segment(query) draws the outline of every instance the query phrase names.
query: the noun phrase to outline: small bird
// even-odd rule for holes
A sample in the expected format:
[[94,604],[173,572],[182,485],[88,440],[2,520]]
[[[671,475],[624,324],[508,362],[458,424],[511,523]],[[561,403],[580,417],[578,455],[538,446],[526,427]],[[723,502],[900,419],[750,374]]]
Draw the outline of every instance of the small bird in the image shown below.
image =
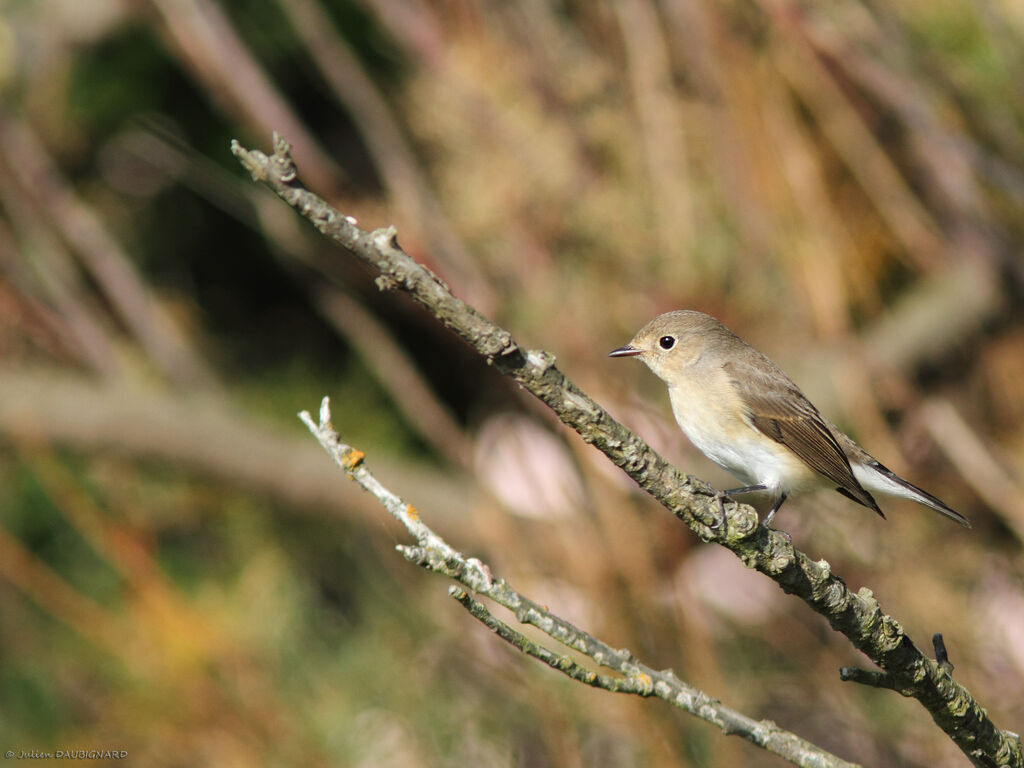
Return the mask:
[[724,492],[727,496],[766,491],[774,503],[764,521],[767,527],[789,495],[823,484],[833,485],[838,492],[885,517],[870,492],[906,498],[930,508],[968,528],[968,520],[935,497],[893,473],[822,416],[791,379],[773,361],[743,341],[716,319],[699,311],[681,310],[662,314],[643,327],[628,344],[609,353],[611,357],[637,357],[668,385],[671,405],[677,423],[692,443],[705,455],[747,485]]

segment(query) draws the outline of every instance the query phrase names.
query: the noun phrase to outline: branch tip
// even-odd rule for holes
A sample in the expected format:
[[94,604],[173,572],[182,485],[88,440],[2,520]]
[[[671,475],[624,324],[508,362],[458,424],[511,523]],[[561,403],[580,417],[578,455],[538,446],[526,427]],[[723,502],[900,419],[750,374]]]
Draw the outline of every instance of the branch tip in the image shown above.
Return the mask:
[[272,132],[272,143],[274,147],[274,152],[275,156],[290,163],[291,159],[290,155],[291,143],[276,130]]
[[243,167],[249,172],[252,179],[256,182],[269,183],[268,166],[268,158],[264,153],[258,150],[251,150],[244,148],[238,140],[232,139],[230,146],[230,150],[234,156],[238,158]]
[[423,549],[417,546],[400,544],[395,546],[396,551],[402,554],[405,559],[412,563],[422,565],[424,560]]
[[937,664],[950,675],[954,669],[954,665],[949,660],[943,637],[941,633],[935,633],[932,638],[933,647]]

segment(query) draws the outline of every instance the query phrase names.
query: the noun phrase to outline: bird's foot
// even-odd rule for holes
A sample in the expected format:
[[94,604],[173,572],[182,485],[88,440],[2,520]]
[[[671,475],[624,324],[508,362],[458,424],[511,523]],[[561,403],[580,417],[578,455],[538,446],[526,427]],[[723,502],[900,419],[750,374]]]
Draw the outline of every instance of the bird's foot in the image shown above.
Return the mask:
[[790,534],[780,529],[772,528],[771,523],[775,515],[788,496],[783,492],[768,513],[762,522],[765,528],[772,531],[776,531],[786,537],[790,541],[792,540]]
[[716,496],[718,503],[720,512],[720,516],[713,524],[709,526],[712,530],[718,530],[724,527],[727,517],[724,501],[726,495],[722,493],[717,493]]

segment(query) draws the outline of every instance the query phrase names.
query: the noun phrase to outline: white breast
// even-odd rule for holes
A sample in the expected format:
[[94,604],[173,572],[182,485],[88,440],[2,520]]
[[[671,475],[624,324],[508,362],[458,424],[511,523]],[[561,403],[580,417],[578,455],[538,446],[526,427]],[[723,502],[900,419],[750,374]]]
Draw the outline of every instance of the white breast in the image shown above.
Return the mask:
[[781,492],[792,493],[814,483],[817,475],[800,458],[786,447],[763,434],[745,419],[738,396],[730,397],[731,391],[718,392],[719,396],[697,391],[692,387],[671,387],[670,398],[677,423],[689,439],[703,454],[747,485],[761,484],[777,494]]

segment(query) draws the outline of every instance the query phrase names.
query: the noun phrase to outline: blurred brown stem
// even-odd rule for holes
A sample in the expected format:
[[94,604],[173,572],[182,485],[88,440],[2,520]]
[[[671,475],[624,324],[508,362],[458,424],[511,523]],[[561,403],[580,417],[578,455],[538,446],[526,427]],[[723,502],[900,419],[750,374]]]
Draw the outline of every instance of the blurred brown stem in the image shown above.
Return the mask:
[[320,311],[356,350],[364,361],[375,373],[375,377],[392,394],[395,404],[421,437],[427,441],[440,455],[448,457],[456,466],[467,467],[470,459],[470,441],[461,427],[440,403],[403,349],[397,344],[384,326],[355,299],[339,289],[325,288],[314,293],[314,300]]
[[[277,499],[284,505],[300,509],[369,516],[376,513],[376,505],[320,461],[318,451],[299,435],[239,414],[227,399],[217,394],[175,393],[113,384],[50,369],[0,368],[0,433],[7,439],[50,442],[93,453],[107,451],[181,468]],[[421,469],[406,461],[392,468],[404,486],[415,487],[424,502],[461,516],[465,514],[463,485],[433,470]]]
[[19,539],[0,526],[0,579],[11,583],[48,612],[73,628],[83,636],[105,649],[115,649],[130,641],[131,634],[116,612],[108,610],[72,586],[24,545]]
[[458,467],[466,467],[469,460],[469,438],[449,410],[433,391],[426,379],[387,328],[340,284],[328,262],[298,227],[295,218],[264,190],[244,185],[187,147],[180,146],[152,125],[149,130],[123,139],[134,155],[164,173],[171,174],[238,221],[261,232],[285,270],[308,296],[325,321],[359,354],[368,368],[419,437]]
[[868,376],[910,376],[924,365],[933,364],[966,345],[981,331],[985,322],[999,315],[1007,305],[1006,285],[998,270],[986,259],[963,259],[930,271],[922,276],[879,317],[860,331],[855,341],[845,349],[821,349],[802,355],[802,361],[793,361],[792,367],[797,373],[795,379],[811,396],[822,412],[841,412],[842,391],[838,391],[828,371],[856,368]]
[[398,205],[399,214],[416,229],[425,233],[431,255],[448,279],[462,291],[479,297],[483,307],[493,310],[495,297],[490,285],[467,251],[444,214],[392,110],[342,36],[335,31],[331,19],[317,0],[279,0],[278,4],[304,42],[314,62],[339,101],[345,108],[358,129],[390,195]]
[[775,58],[779,71],[813,115],[823,135],[831,144],[891,232],[903,246],[905,258],[918,269],[925,270],[947,259],[948,254],[939,235],[940,229],[929,212],[914,193],[888,154],[865,124],[864,120],[804,39],[795,30],[791,20],[796,11],[786,0],[761,0],[782,36],[776,47],[778,54]]
[[[101,310],[96,307],[79,271],[74,268],[71,256],[43,222],[37,210],[9,184],[0,184],[0,200],[15,231],[10,230],[0,221],[0,268],[25,297],[36,299],[47,307],[54,329],[73,358],[99,375],[110,378],[120,375],[121,368],[114,353],[112,341],[103,323]],[[0,168],[5,165],[0,157]]]
[[337,195],[344,174],[341,168],[321,147],[274,85],[254,56],[250,52],[221,7],[211,0],[148,0],[163,19],[168,40],[180,53],[181,58],[204,84],[212,100],[238,116],[257,131],[266,131],[287,126],[288,135],[296,137],[296,155],[310,171],[308,177],[311,183],[327,195]]
[[[467,468],[470,458],[470,439],[446,406],[442,403],[416,365],[388,329],[333,277],[321,257],[296,228],[294,217],[280,215],[287,212],[262,195],[252,195],[252,202],[263,231],[288,270],[307,294],[320,315],[361,358],[382,388],[387,391],[410,427],[428,444],[458,467]],[[302,277],[295,270],[298,263],[312,268],[320,279],[308,279],[308,270],[302,270]]]
[[920,422],[940,449],[956,468],[964,479],[1016,535],[1019,541],[1024,542],[1024,488],[1004,469],[979,437],[966,422],[951,402],[940,398],[932,398],[921,405]]
[[694,233],[689,164],[685,153],[687,124],[681,118],[678,96],[673,89],[671,65],[665,38],[656,8],[650,0],[623,0],[613,4],[625,47],[627,70],[630,82],[638,127],[637,138],[642,147],[650,180],[651,206],[655,213],[655,223],[659,236],[661,258],[676,261],[679,250],[693,247]]
[[401,46],[407,57],[420,62],[428,68],[435,65],[446,42],[442,33],[440,19],[429,3],[422,0],[360,0],[360,2],[388,32],[392,40]]
[[152,294],[135,268],[128,254],[90,207],[76,195],[27,124],[0,110],[0,151],[3,155],[3,162],[19,185],[21,194],[31,201],[38,211],[49,217],[67,244],[74,252],[132,335],[169,380],[189,384],[213,384],[215,378],[180,330]]

